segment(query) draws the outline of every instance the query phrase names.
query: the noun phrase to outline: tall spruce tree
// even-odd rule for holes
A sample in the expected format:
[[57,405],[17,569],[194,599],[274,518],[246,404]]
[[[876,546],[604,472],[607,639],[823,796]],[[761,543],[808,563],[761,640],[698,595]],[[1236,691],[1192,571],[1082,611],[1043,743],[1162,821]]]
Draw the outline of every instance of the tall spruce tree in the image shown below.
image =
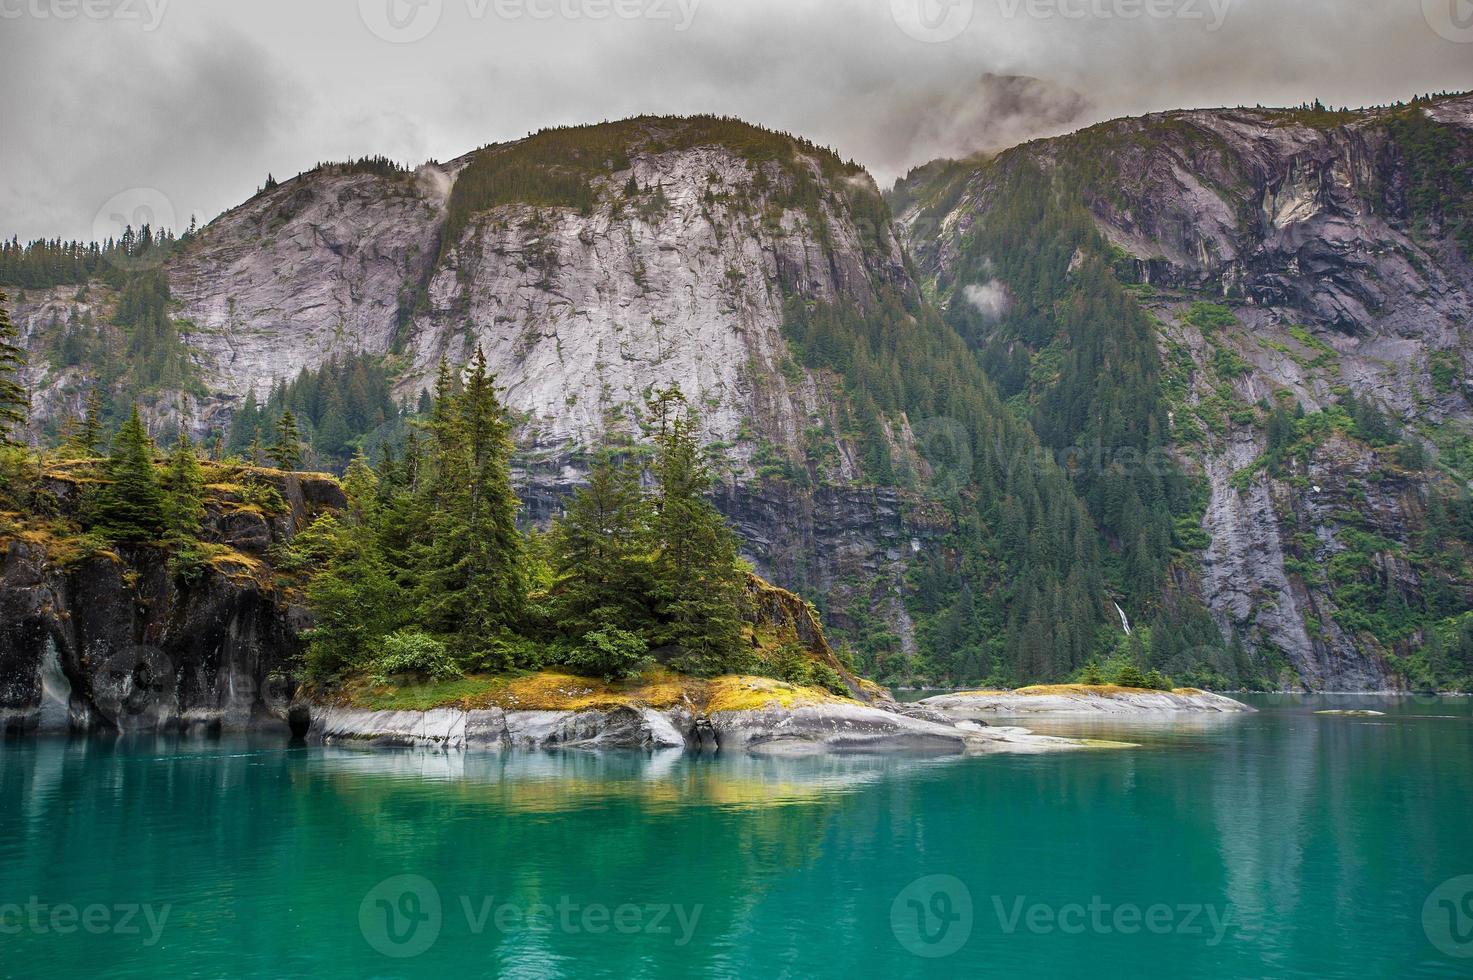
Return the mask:
[[19,445],[23,441],[19,431],[25,423],[29,401],[27,393],[20,380],[20,375],[24,362],[24,355],[18,343],[19,335],[5,307],[6,295],[0,291],[0,445]]
[[511,486],[510,463],[513,447],[510,429],[482,351],[477,349],[460,390],[451,395],[448,379],[442,377],[430,427],[434,439],[424,515],[430,544],[420,553],[418,591],[420,621],[431,632],[448,637],[455,652],[464,659],[481,659],[485,666],[497,667],[496,641],[515,629],[524,619],[527,587],[523,537],[515,522],[520,503]]
[[307,664],[315,676],[337,675],[367,666],[380,651],[384,638],[407,621],[408,604],[379,540],[385,516],[381,511],[380,482],[361,454],[354,458],[343,480],[350,507],[342,514],[320,518],[299,536],[294,546],[318,559],[319,566],[305,590],[315,621],[304,637],[308,640]]
[[588,483],[574,494],[563,517],[554,525],[552,541],[557,616],[562,630],[574,638],[609,626],[639,632],[650,625],[653,578],[651,563],[651,508],[643,493],[638,469],[605,453],[598,458],[590,473]]
[[275,438],[268,452],[270,459],[280,470],[295,470],[301,468],[303,453],[302,444],[296,415],[289,409],[283,412],[275,428]]
[[139,542],[157,537],[165,522],[164,498],[152,458],[154,448],[135,405],[117,435],[105,468],[107,482],[95,491],[92,511],[94,524],[107,538],[122,542]]
[[654,632],[654,645],[676,647],[681,652],[672,660],[680,669],[697,674],[711,674],[740,668],[742,583],[736,537],[707,497],[716,482],[705,453],[698,442],[696,423],[680,391],[673,387],[654,396],[649,406],[656,423],[655,512],[652,525],[656,548],[653,567],[655,604],[659,623]]
[[104,444],[103,435],[103,420],[104,402],[100,383],[89,390],[85,403],[85,409],[81,425],[78,429],[76,443],[78,448],[90,457],[101,456]]
[[197,543],[205,515],[203,500],[204,479],[195,449],[187,434],[181,430],[168,458],[163,479],[164,499],[164,523],[166,539],[174,547],[192,546]]

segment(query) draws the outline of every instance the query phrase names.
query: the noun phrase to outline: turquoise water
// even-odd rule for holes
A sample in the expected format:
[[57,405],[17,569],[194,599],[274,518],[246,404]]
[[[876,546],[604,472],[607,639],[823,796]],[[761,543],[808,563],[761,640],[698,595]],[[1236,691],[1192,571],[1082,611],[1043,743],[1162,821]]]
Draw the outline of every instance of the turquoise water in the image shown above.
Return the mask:
[[1134,750],[945,760],[700,758],[591,755],[444,756],[328,749],[246,741],[17,740],[0,745],[0,976],[642,976],[1305,976],[1473,976],[1473,917],[1473,881],[1444,883],[1473,871],[1473,710],[1467,700],[1342,699],[1333,705],[1381,708],[1386,718],[1315,716],[1328,701],[1261,697],[1259,715],[1159,728],[1094,728],[1141,742]]

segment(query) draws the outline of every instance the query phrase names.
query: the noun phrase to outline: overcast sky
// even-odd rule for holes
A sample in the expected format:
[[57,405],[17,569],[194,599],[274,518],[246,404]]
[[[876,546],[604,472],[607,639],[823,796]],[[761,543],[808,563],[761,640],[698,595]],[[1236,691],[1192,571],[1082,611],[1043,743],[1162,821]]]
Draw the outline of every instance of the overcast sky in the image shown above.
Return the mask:
[[[1463,0],[558,0],[0,0],[0,235],[91,238],[141,207],[181,227],[195,213],[204,221],[249,196],[271,171],[280,179],[323,161],[379,152],[410,163],[451,156],[548,125],[653,113],[723,112],[808,136],[866,164],[883,184],[925,160],[999,146],[1110,117],[1167,108],[1322,100],[1336,105],[1381,103],[1429,90],[1473,89],[1473,7]],[[1033,76],[1038,83],[1003,82],[987,74]]]

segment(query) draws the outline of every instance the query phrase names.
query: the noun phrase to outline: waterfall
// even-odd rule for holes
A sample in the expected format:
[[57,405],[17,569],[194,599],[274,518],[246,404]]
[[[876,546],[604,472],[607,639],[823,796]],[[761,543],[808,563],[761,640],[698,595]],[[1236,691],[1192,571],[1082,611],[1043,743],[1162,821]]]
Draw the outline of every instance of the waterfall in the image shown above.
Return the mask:
[[1118,603],[1112,602],[1119,616],[1123,630],[1128,635],[1132,634],[1132,630],[1128,619],[1124,611]]
[[40,730],[50,732],[67,731],[70,726],[70,702],[72,688],[61,667],[59,653],[53,637],[48,635],[40,667],[42,690],[38,711],[38,726]]

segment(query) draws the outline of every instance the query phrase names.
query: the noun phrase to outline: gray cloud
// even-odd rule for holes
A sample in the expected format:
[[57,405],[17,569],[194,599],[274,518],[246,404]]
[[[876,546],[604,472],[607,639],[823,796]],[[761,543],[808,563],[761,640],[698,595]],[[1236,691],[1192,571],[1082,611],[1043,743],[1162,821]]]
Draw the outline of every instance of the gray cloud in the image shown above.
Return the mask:
[[[700,0],[688,30],[675,30],[682,7],[674,0],[634,0],[638,8],[671,16],[630,20],[614,15],[627,0],[439,0],[439,19],[420,41],[394,44],[374,34],[358,9],[408,0],[348,0],[308,4],[290,0],[174,0],[154,31],[134,22],[23,17],[0,20],[0,84],[8,95],[0,136],[0,234],[90,236],[96,209],[121,189],[152,186],[166,194],[183,224],[192,211],[211,216],[247,197],[271,170],[280,178],[324,160],[380,152],[407,161],[448,157],[550,124],[593,121],[643,112],[719,112],[806,135],[868,165],[882,183],[933,157],[988,150],[1113,116],[1175,107],[1295,103],[1316,98],[1339,105],[1390,101],[1428,90],[1473,88],[1473,46],[1446,41],[1428,25],[1419,3],[1339,0],[1163,0],[1172,17],[1124,16],[1159,0],[960,0],[948,10],[972,11],[964,31],[938,44],[917,40],[896,23],[890,0]],[[1214,2],[1225,14],[1214,31]]]

